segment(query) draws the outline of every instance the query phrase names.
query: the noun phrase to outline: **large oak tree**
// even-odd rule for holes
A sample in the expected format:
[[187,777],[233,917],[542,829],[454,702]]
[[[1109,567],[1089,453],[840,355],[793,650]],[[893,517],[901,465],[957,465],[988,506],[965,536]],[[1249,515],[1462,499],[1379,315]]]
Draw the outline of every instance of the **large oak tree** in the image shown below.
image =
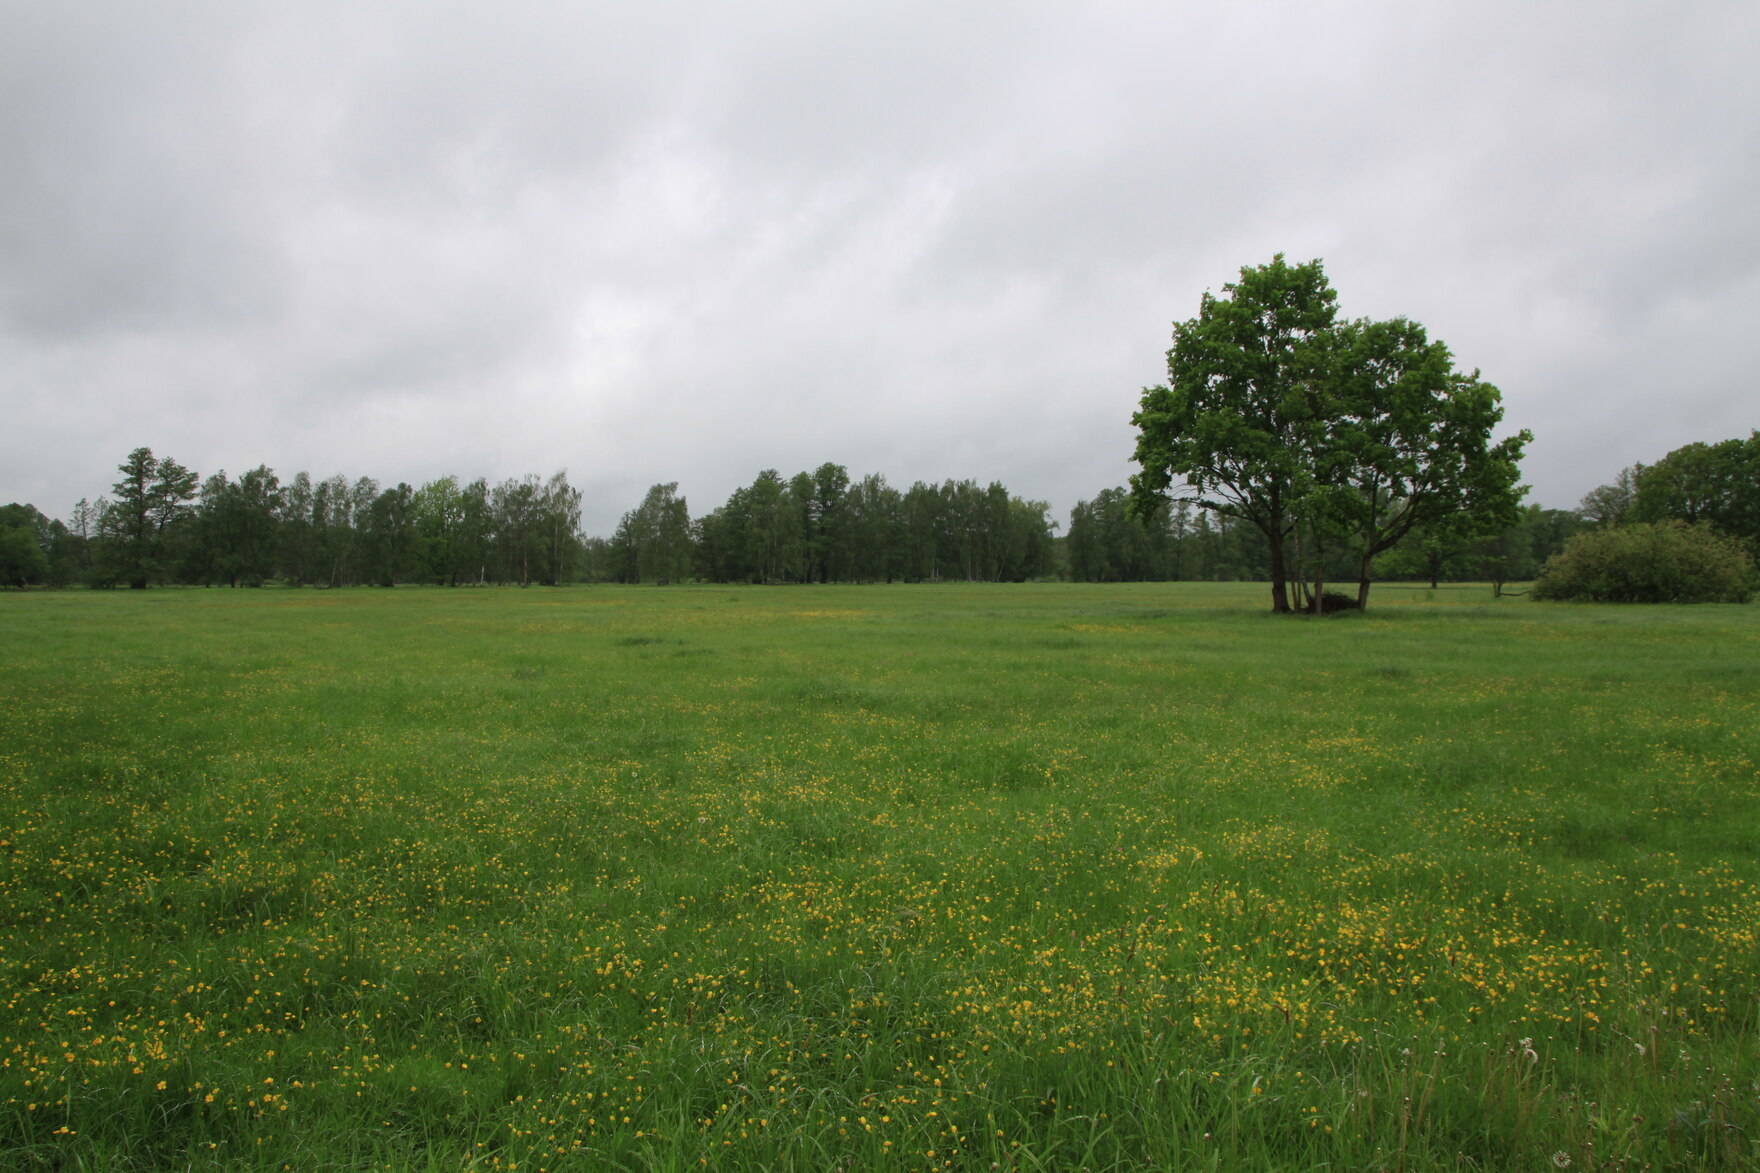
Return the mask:
[[1323,592],[1319,573],[1330,551],[1349,550],[1359,568],[1357,603],[1367,603],[1372,560],[1416,530],[1452,527],[1465,533],[1490,532],[1512,523],[1522,491],[1515,479],[1527,432],[1493,443],[1492,432],[1503,416],[1500,395],[1492,384],[1455,370],[1449,349],[1409,320],[1338,322],[1335,295],[1318,260],[1291,266],[1280,253],[1268,265],[1244,267],[1220,297],[1205,293],[1197,317],[1175,325],[1167,385],[1145,389],[1133,421],[1139,429],[1132,494],[1138,513],[1152,513],[1171,491],[1201,507],[1254,526],[1269,543],[1273,611],[1291,611],[1290,584],[1297,581],[1306,602],[1318,610]]
[[1131,478],[1138,511],[1152,512],[1178,479],[1198,506],[1253,525],[1269,543],[1273,611],[1289,612],[1287,545],[1295,535],[1316,487],[1316,452],[1321,448],[1325,423],[1321,401],[1336,299],[1319,261],[1290,266],[1279,253],[1268,265],[1242,268],[1239,281],[1223,286],[1223,296],[1204,293],[1197,318],[1175,324],[1166,385],[1146,388],[1133,422],[1140,430],[1134,458],[1142,470]]

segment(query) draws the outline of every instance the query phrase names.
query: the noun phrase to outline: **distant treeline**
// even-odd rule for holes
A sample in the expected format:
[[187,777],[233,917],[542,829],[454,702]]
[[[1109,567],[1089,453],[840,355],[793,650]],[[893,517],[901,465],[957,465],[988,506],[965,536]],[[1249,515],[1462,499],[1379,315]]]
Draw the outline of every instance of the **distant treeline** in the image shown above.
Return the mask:
[[[1072,512],[1065,542],[1067,577],[1075,581],[1265,581],[1271,574],[1267,546],[1258,531],[1178,501],[1143,522],[1130,513],[1130,490],[1121,487],[1104,490],[1091,501],[1079,501]],[[1379,580],[1509,582],[1530,579],[1585,523],[1576,511],[1524,507],[1514,525],[1489,537],[1460,537],[1448,531],[1417,530],[1404,543],[1376,560],[1374,573]],[[1352,551],[1340,549],[1327,571],[1330,581],[1346,581],[1358,572]]]
[[[877,473],[853,481],[844,466],[828,463],[788,478],[768,469],[713,511],[693,519],[676,483],[653,486],[608,539],[580,533],[581,495],[560,471],[546,480],[530,475],[496,484],[445,477],[420,486],[299,473],[286,482],[262,465],[233,479],[221,471],[206,478],[143,447],[128,455],[110,497],[78,501],[67,520],[52,519],[29,504],[0,506],[0,584],[116,587],[163,583],[257,585],[272,580],[298,585],[620,582],[867,582],[1065,578],[1080,581],[1266,580],[1270,572],[1265,544],[1251,528],[1178,501],[1146,522],[1131,514],[1129,490],[1111,487],[1076,505],[1061,538],[1046,503],[1013,496],[1002,484],[952,480],[897,490]],[[1526,506],[1513,526],[1487,537],[1446,529],[1420,529],[1375,562],[1379,579],[1430,581],[1529,580],[1581,529],[1672,518],[1715,527],[1760,548],[1760,432],[1745,439],[1684,446],[1652,465],[1636,465],[1588,495],[1575,511]],[[1351,573],[1340,557],[1338,581]]]
[[36,534],[40,555],[35,581],[108,587],[171,583],[256,586],[274,578],[298,586],[394,585],[401,582],[567,582],[581,565],[580,495],[561,472],[543,482],[533,475],[491,486],[481,479],[464,484],[449,476],[416,488],[404,483],[385,489],[373,477],[314,479],[302,471],[286,482],[262,465],[232,479],[222,470],[201,481],[193,470],[141,447],[124,460],[111,496],[77,502],[68,521],[49,520],[31,506],[6,506]]
[[967,580],[1018,581],[1057,573],[1049,505],[1012,496],[1002,484],[962,480],[894,489],[877,473],[853,482],[842,465],[826,464],[788,479],[768,469],[713,511],[693,520],[675,484],[655,485],[607,539],[581,533],[581,494],[560,471],[545,481],[533,475],[496,484],[445,477],[418,487],[336,475],[319,481],[302,471],[285,482],[264,465],[232,478],[222,471],[201,479],[195,471],[142,447],[128,454],[110,496],[77,502],[68,520],[52,519],[28,504],[0,509],[0,582],[142,588],[155,584],[257,586],[274,579],[294,586],[517,583],[710,581],[755,583]]
[[981,487],[975,480],[916,483],[901,492],[876,473],[853,482],[844,466],[829,463],[787,479],[768,469],[714,510],[692,522],[676,484],[655,485],[638,508],[625,515],[605,551],[610,577],[621,582],[676,581],[692,577],[713,582],[799,583],[822,582],[1023,581],[1055,574],[1053,523],[1048,503],[1020,499],[996,482]]
[[[1673,520],[1710,528],[1743,542],[1751,553],[1760,558],[1760,430],[1743,438],[1681,446],[1651,465],[1636,464],[1586,495],[1575,511],[1524,506],[1512,525],[1486,536],[1470,525],[1417,527],[1401,544],[1375,559],[1374,574],[1378,580],[1516,582],[1535,578],[1578,532]],[[1077,581],[1267,580],[1271,573],[1267,547],[1257,532],[1177,501],[1144,523],[1131,514],[1129,490],[1115,487],[1075,506],[1063,545],[1065,575]],[[1343,581],[1356,572],[1348,552],[1339,551],[1326,571],[1327,581]]]

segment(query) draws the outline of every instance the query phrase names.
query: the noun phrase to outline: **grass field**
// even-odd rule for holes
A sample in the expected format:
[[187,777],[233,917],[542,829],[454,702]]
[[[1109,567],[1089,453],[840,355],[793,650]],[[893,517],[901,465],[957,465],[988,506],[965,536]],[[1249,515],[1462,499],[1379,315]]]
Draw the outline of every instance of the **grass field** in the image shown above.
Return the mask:
[[1270,618],[1260,586],[1184,585],[48,593],[0,594],[0,1168],[854,1170],[1760,1168],[1760,607],[1591,608],[1378,586],[1371,613],[1324,620]]

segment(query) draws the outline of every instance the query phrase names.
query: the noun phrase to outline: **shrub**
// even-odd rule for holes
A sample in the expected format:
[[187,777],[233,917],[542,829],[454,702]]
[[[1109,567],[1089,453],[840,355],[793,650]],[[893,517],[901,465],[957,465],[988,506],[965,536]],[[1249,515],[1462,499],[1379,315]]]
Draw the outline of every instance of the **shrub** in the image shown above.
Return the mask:
[[1531,594],[1538,599],[1638,603],[1747,602],[1755,588],[1755,562],[1743,544],[1708,527],[1674,520],[1589,531],[1571,537],[1562,552],[1548,560]]

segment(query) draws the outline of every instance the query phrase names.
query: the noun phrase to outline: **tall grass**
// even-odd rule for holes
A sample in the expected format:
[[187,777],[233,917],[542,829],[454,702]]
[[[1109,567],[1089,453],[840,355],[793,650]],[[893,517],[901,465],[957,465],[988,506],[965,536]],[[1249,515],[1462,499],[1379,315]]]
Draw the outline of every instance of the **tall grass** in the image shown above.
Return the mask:
[[1190,585],[75,593],[0,595],[0,1167],[107,1169],[1268,1169],[1749,1168],[1760,1162],[1760,860],[1760,613],[1751,607],[1583,608],[1379,587],[1371,612],[1319,621],[1265,616],[1259,587]]

